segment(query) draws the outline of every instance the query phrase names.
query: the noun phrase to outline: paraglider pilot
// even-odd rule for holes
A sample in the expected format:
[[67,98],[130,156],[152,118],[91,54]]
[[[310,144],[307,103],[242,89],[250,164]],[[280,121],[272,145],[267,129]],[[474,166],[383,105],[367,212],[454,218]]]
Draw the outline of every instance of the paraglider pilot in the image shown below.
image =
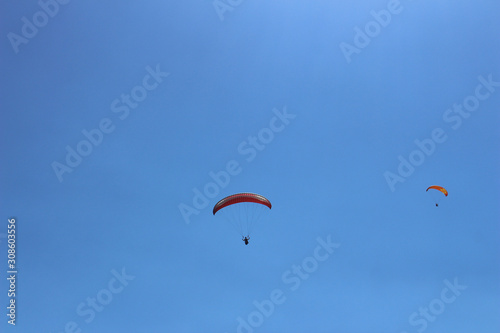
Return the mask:
[[249,244],[249,240],[250,238],[251,237],[247,236],[241,239],[244,241],[245,245],[248,245]]

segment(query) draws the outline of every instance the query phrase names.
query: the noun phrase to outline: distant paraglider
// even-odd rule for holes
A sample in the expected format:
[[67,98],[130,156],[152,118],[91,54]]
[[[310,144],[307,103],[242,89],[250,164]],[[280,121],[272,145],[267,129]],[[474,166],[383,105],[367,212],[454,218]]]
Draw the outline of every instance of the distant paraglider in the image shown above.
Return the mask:
[[253,226],[260,220],[263,214],[268,208],[271,209],[272,205],[268,199],[261,195],[252,193],[239,193],[221,199],[213,208],[213,215],[221,215],[241,234],[243,242],[248,245]]
[[[448,194],[448,191],[443,187],[435,185],[432,185],[426,189],[426,192],[430,190],[428,189],[436,190],[442,192],[447,198]],[[437,197],[433,195],[435,199],[435,206],[438,207],[439,205]]]

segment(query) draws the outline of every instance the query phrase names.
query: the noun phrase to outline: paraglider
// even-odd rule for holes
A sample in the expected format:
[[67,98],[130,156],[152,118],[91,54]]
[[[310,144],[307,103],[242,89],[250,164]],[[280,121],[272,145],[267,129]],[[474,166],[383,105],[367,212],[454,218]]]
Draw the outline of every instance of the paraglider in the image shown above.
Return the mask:
[[[448,191],[443,187],[435,185],[432,185],[426,189],[426,193],[430,189],[436,190],[442,192],[447,198],[448,194]],[[434,198],[436,198],[435,206],[438,207],[438,201],[436,197],[434,195]]]
[[261,195],[252,193],[240,193],[228,196],[216,203],[213,209],[213,215],[221,215],[241,234],[243,242],[247,245],[249,244],[250,235],[256,222],[258,222],[267,209],[267,208],[271,209],[272,205],[268,199]]

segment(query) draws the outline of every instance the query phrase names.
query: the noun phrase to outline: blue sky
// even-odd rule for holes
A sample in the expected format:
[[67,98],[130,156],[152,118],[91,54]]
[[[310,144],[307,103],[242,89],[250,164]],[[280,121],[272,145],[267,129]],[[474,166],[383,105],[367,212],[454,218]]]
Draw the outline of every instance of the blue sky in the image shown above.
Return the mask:
[[[2,74],[0,217],[2,332],[12,332],[329,332],[498,332],[500,328],[499,241],[500,157],[500,76],[499,3],[495,1],[350,1],[348,5],[330,1],[131,1],[41,1],[3,3],[0,23],[3,39],[0,55]],[[248,247],[231,227],[212,215],[212,206],[224,196],[245,191],[263,194],[274,206],[253,232]],[[7,323],[7,223],[15,217],[17,249],[16,328]],[[427,187],[442,184],[450,193],[436,208]]]

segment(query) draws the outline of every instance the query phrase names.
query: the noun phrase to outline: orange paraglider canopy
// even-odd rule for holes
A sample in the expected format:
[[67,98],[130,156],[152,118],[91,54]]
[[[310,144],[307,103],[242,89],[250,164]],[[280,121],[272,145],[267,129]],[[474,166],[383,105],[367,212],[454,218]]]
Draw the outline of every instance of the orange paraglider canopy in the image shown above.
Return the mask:
[[426,191],[430,190],[428,189],[433,189],[437,190],[441,192],[446,196],[448,196],[448,191],[444,188],[440,186],[434,185],[429,187],[428,187]]

